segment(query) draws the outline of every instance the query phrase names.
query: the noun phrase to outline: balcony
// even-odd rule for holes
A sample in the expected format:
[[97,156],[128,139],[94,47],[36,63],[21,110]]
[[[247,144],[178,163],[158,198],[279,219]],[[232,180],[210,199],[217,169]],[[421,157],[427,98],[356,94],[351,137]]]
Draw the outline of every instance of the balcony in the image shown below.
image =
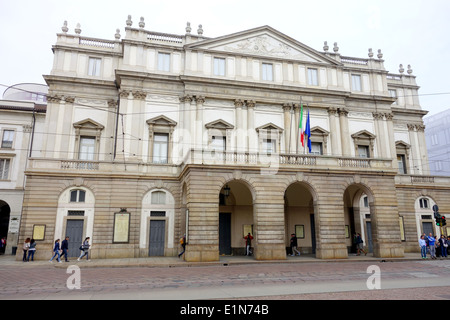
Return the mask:
[[210,150],[191,149],[184,162],[185,165],[189,164],[204,165],[227,166],[260,167],[267,167],[285,169],[296,169],[301,168],[321,170],[356,171],[370,171],[395,173],[397,169],[393,168],[391,159],[357,158],[351,157],[296,154],[268,154],[241,152],[221,152]]
[[382,172],[395,174],[396,170],[392,165],[392,159],[380,159],[326,156],[298,154],[270,154],[239,152],[221,152],[197,149],[192,149],[186,155],[182,162],[165,164],[153,163],[146,163],[135,160],[93,161],[41,158],[30,158],[28,163],[27,174],[63,175],[67,176],[74,175],[93,176],[106,175],[127,176],[132,177],[155,176],[178,177],[183,169],[188,165],[216,166],[227,167],[241,167],[266,169],[275,174],[277,170],[288,170],[305,169],[321,171],[350,172]]

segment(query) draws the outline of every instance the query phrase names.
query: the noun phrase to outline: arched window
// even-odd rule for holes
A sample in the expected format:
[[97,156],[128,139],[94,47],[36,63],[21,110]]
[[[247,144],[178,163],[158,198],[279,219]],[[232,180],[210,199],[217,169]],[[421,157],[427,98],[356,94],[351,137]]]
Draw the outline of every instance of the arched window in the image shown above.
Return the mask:
[[70,193],[70,202],[85,202],[85,198],[86,192],[83,190],[72,190]]
[[153,191],[151,197],[151,204],[166,204],[166,193],[162,191]]
[[430,208],[429,201],[427,198],[423,198],[419,199],[419,205],[421,209],[426,209]]

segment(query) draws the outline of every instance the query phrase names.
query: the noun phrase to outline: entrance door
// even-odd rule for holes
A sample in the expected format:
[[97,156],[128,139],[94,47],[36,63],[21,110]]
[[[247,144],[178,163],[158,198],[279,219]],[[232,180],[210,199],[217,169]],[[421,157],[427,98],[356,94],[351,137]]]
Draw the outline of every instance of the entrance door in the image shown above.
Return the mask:
[[231,255],[232,252],[231,247],[231,213],[219,213],[219,254],[222,255]]
[[312,254],[315,254],[316,252],[316,242],[315,225],[314,214],[310,214],[310,218],[311,232],[312,250]]
[[424,222],[422,223],[423,231],[427,237],[430,233],[434,235],[435,234],[433,226],[433,223],[431,222]]
[[368,252],[371,253],[373,253],[373,243],[372,236],[371,223],[370,221],[366,221],[366,225],[367,239]]
[[[64,237],[67,236],[69,237],[69,242],[68,257],[78,257],[80,256],[80,252],[79,248],[82,243],[84,239],[82,238],[83,234],[83,227],[84,221],[82,220],[76,220],[72,219],[72,220],[68,219],[70,220],[67,220],[66,229],[66,233]],[[61,243],[62,241],[64,239],[61,239]]]
[[166,220],[150,220],[149,244],[149,256],[164,256],[165,240],[165,226]]

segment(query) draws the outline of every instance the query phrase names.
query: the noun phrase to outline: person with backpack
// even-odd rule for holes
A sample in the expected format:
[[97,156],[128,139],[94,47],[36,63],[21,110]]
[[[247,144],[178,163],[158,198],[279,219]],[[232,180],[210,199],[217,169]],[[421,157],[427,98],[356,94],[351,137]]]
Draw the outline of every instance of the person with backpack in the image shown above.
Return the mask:
[[252,253],[250,249],[251,247],[251,241],[253,238],[253,237],[249,232],[248,235],[244,237],[244,238],[246,242],[246,254],[244,255],[249,256],[252,254]]
[[28,252],[27,261],[30,261],[30,257],[31,257],[31,261],[34,261],[34,255],[36,251],[36,243],[35,239],[31,239],[30,244],[30,248],[29,246]]
[[78,261],[84,257],[85,255],[87,261],[91,261],[89,259],[89,253],[90,245],[89,243],[90,237],[86,237],[86,238],[80,247],[80,249],[82,252],[80,256],[77,260]]
[[180,238],[180,243],[182,247],[182,252],[178,254],[179,259],[185,252],[186,244],[186,235],[185,233],[181,239]]

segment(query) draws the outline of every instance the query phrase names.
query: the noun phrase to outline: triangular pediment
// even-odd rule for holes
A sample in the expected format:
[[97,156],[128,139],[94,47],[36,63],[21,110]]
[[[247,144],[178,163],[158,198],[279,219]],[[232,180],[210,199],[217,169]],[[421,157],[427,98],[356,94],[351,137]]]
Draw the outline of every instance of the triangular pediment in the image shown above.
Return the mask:
[[410,148],[410,144],[407,143],[402,140],[399,140],[395,142],[396,148],[403,148],[408,149]]
[[375,139],[376,136],[373,134],[366,130],[362,130],[356,133],[351,135],[355,140],[355,138],[362,139]]
[[322,53],[311,48],[296,40],[291,38],[276,30],[268,26],[256,28],[228,35],[199,42],[187,45],[186,49],[198,49],[204,51],[224,52],[228,54],[233,53],[241,55],[258,56],[266,58],[273,58],[291,60],[295,60],[312,63],[323,63],[337,65],[338,62]]
[[278,131],[279,133],[283,132],[283,129],[280,127],[272,123],[269,123],[254,129],[258,132],[263,130],[268,131]]
[[155,117],[146,121],[147,124],[169,126],[176,126],[177,124],[178,123],[169,118],[163,115],[161,115],[156,117]]
[[103,130],[104,128],[104,126],[97,122],[89,118],[76,122],[77,123],[73,123],[73,125],[75,128],[92,129]]
[[312,135],[316,134],[314,135],[319,135],[328,136],[329,134],[329,132],[328,131],[324,129],[319,126],[314,126],[316,127],[311,128],[311,133]]
[[221,119],[219,119],[205,124],[205,128],[210,129],[212,128],[217,129],[233,129],[234,127],[233,125]]

